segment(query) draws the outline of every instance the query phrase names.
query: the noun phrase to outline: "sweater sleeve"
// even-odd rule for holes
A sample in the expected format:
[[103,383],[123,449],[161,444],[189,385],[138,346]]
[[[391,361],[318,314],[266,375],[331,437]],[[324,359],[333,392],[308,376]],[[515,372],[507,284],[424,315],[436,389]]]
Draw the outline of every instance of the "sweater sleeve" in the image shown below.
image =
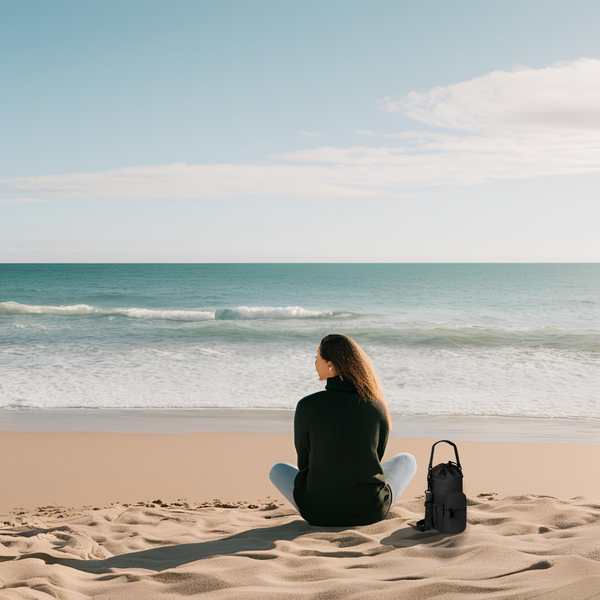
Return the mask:
[[379,436],[377,453],[380,461],[382,461],[388,441],[389,435],[389,425],[385,417],[380,420]]
[[302,400],[297,405],[294,418],[294,440],[297,453],[297,461],[298,469],[302,470],[309,466],[309,452],[310,450],[309,435],[305,420],[303,417],[304,408],[302,408]]

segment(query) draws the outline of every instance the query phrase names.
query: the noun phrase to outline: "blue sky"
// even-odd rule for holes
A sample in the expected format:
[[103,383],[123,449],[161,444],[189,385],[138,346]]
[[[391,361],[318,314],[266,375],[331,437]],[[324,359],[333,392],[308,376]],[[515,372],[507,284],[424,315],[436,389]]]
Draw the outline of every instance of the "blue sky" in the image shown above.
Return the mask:
[[597,197],[600,181],[600,101],[600,5],[596,2],[413,2],[175,1],[29,2],[1,0],[0,61],[3,109],[0,114],[0,262],[575,262],[600,260],[593,224],[600,216]]

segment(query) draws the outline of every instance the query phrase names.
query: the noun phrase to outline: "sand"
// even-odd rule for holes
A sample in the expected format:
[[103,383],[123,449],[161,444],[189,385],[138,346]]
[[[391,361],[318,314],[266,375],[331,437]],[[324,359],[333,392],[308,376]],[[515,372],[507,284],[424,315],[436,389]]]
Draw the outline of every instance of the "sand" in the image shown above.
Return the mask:
[[[600,477],[600,444],[461,441],[455,437],[464,471],[464,490],[468,499],[468,524],[463,534],[445,535],[433,530],[419,532],[414,525],[424,515],[423,496],[432,438],[390,438],[384,460],[400,452],[411,452],[418,460],[418,473],[383,522],[357,527],[314,527],[305,522],[269,480],[268,471],[275,462],[296,462],[290,434],[208,432],[173,434],[80,432],[28,432],[0,431],[0,469],[3,485],[0,507],[0,600],[19,598],[174,599],[201,593],[207,598],[399,598],[413,600],[436,597],[565,600],[600,599]],[[437,445],[434,465],[454,458],[449,445]]]

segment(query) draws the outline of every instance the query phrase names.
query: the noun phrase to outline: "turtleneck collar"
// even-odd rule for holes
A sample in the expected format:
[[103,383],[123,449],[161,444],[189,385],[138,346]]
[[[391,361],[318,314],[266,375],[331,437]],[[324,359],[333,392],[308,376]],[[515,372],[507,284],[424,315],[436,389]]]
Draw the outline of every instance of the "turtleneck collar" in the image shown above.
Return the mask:
[[353,383],[347,379],[342,380],[338,374],[334,377],[327,378],[327,382],[325,388],[327,390],[341,391],[350,392],[357,392],[357,390]]

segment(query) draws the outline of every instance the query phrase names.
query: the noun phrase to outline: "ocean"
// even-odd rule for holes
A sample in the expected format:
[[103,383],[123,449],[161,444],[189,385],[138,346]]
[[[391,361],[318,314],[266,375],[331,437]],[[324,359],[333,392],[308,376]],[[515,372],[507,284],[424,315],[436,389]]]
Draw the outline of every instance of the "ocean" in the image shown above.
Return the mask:
[[386,400],[392,413],[408,415],[474,415],[600,419],[600,264],[430,264],[284,264],[0,264],[0,408],[10,410],[62,409],[294,409],[301,397],[324,388],[313,367],[320,338],[331,332],[351,336],[368,354],[378,373]]

